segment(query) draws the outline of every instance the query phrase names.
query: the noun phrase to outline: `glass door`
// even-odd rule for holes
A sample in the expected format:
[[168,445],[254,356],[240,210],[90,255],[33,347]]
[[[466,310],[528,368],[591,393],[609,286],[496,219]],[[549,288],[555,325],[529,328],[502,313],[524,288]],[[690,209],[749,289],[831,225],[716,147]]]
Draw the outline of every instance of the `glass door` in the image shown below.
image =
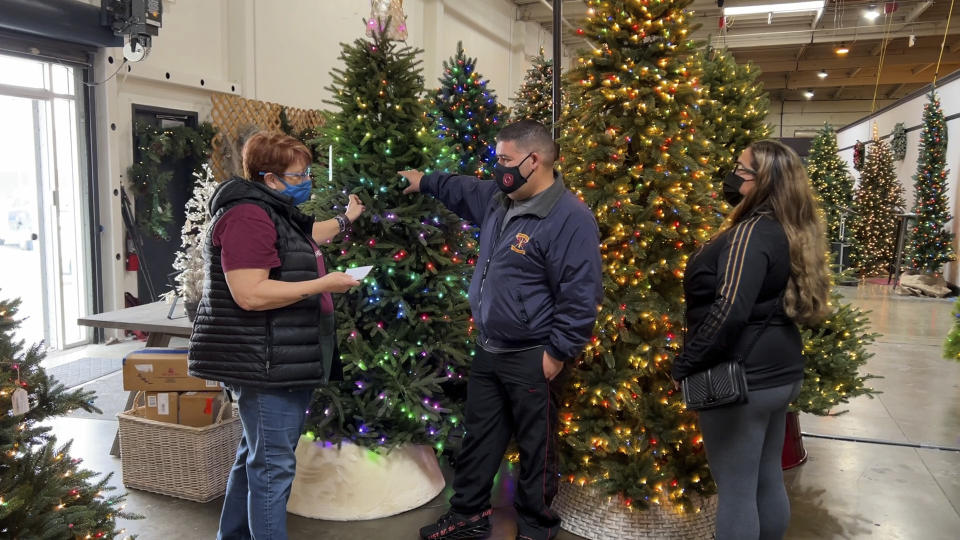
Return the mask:
[[32,343],[44,340],[49,348],[61,349],[89,342],[89,330],[76,324],[77,318],[88,313],[90,303],[88,222],[83,203],[86,199],[81,163],[83,143],[77,88],[78,80],[74,68],[63,65],[0,55],[0,117],[4,118],[4,129],[0,131],[0,252],[4,261],[0,266],[0,296],[22,298],[20,315],[24,320],[18,337]]
[[37,100],[0,95],[0,115],[6,119],[5,129],[0,130],[0,194],[0,255],[4,261],[0,265],[0,294],[5,298],[19,297],[21,301],[19,312],[22,322],[17,337],[30,344],[46,339],[47,320],[45,287],[43,281],[43,257],[39,243],[41,218],[39,154],[35,143]]

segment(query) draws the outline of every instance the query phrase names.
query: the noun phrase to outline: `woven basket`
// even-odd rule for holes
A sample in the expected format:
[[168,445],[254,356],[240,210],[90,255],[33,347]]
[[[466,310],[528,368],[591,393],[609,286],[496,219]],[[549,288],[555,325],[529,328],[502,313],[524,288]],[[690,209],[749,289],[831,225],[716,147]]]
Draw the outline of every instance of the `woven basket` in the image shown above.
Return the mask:
[[232,415],[232,404],[226,403],[222,406],[216,423],[200,428],[150,420],[142,417],[137,408],[118,414],[123,483],[127,487],[199,502],[208,502],[225,494],[227,480],[242,434],[242,427],[239,417],[223,418]]
[[590,487],[580,487],[563,481],[559,487],[559,492],[550,507],[561,516],[563,529],[592,540],[656,539],[661,540],[696,540],[713,538],[716,514],[716,497],[702,498],[696,495],[691,496],[696,506],[693,511],[682,513],[671,507],[651,505],[648,509],[630,509],[617,497],[609,497]]

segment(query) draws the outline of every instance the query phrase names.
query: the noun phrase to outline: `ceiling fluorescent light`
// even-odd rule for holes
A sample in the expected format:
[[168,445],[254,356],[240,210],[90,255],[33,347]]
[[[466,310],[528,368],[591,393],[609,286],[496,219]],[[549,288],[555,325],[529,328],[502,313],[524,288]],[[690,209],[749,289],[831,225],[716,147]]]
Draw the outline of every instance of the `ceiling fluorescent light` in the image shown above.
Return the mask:
[[807,1],[787,3],[779,3],[742,6],[724,7],[724,16],[778,13],[791,13],[818,12],[824,9],[825,0],[814,0],[812,1]]
[[871,9],[864,11],[863,15],[867,20],[874,21],[880,16],[880,11],[875,7]]
[[808,90],[803,93],[803,94],[805,98],[809,100],[813,98],[815,94],[813,91],[809,90]]

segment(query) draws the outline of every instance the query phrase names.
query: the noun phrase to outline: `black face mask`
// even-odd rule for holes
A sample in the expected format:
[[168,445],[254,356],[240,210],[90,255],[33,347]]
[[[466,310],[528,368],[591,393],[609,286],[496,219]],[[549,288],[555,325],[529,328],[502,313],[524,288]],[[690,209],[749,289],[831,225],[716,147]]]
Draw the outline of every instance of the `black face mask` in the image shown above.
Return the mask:
[[519,189],[526,183],[529,176],[525,177],[521,174],[519,167],[533,154],[531,153],[526,156],[517,166],[505,166],[498,163],[495,164],[493,170],[494,177],[500,190],[505,193],[509,194]]
[[723,196],[725,201],[732,206],[737,206],[744,198],[739,190],[745,180],[731,171],[723,180]]

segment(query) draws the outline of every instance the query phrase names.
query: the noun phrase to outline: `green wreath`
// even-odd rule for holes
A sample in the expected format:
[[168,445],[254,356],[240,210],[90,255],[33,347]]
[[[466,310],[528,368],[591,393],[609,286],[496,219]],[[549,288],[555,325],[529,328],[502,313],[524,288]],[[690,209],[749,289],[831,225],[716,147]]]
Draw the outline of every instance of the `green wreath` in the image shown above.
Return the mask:
[[313,127],[308,127],[298,132],[294,128],[289,119],[286,106],[282,106],[279,114],[280,130],[285,134],[296,138],[306,146],[313,152],[317,152],[316,144],[320,137],[319,130],[319,126]]
[[134,140],[141,159],[129,167],[127,171],[131,189],[136,199],[136,222],[142,232],[164,240],[170,238],[166,228],[173,220],[172,209],[166,188],[173,177],[173,172],[161,170],[161,164],[186,160],[192,173],[200,172],[203,164],[209,160],[215,128],[209,123],[202,123],[196,128],[182,126],[162,128],[143,122],[136,122],[134,126]]
[[858,140],[855,144],[853,148],[853,165],[855,170],[861,171],[864,165],[865,157],[865,144]]
[[897,123],[893,129],[891,141],[891,148],[894,160],[901,161],[905,159],[907,144],[907,137],[905,128],[903,123]]

